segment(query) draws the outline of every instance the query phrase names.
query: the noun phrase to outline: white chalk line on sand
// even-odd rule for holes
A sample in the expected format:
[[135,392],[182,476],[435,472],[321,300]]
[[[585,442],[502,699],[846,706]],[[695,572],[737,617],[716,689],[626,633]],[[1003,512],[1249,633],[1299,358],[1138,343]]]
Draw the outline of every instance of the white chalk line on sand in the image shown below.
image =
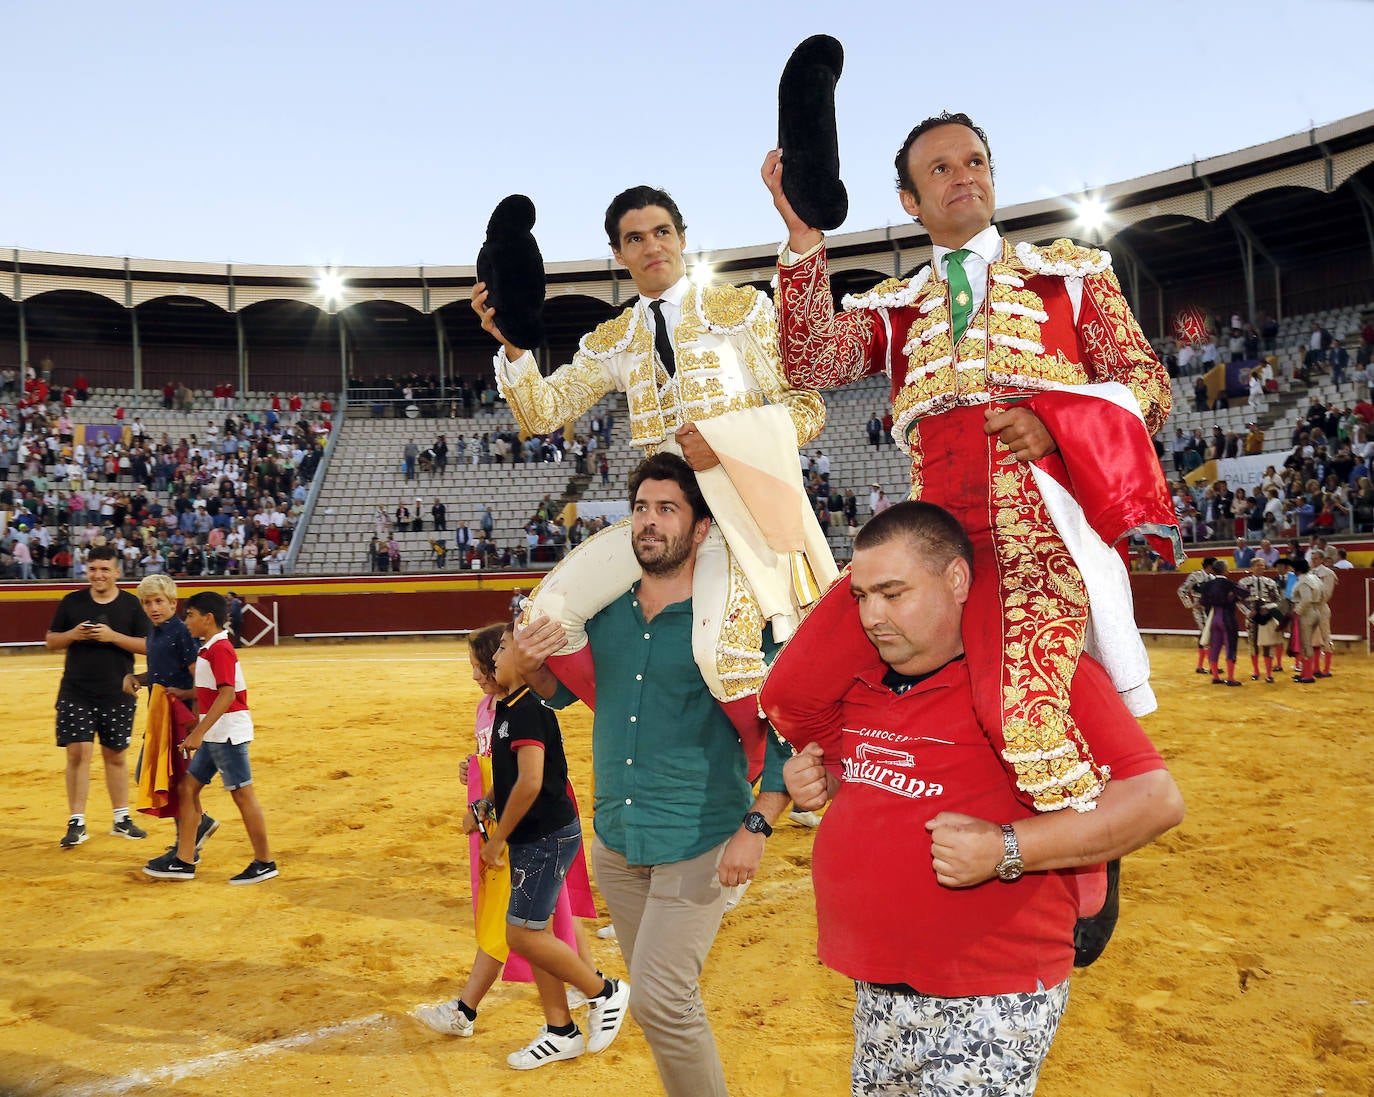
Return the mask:
[[281,1051],[297,1049],[319,1041],[385,1022],[383,1014],[375,1013],[364,1017],[235,1050],[228,1050],[149,1070],[138,1070],[121,1077],[62,1091],[63,1097],[104,1097],[126,1093],[134,1089],[178,1082],[187,1078],[208,1073],[222,1067],[264,1058]]
[[[335,664],[353,662],[375,663],[379,661],[375,655],[356,655],[341,653],[337,655],[319,656],[272,655],[271,662],[275,665],[288,665],[312,663]],[[57,677],[63,672],[60,664],[28,667],[10,664],[3,667],[5,676],[27,674],[36,674]],[[389,664],[396,663],[454,663],[459,652],[451,654],[438,654],[426,656],[385,657],[384,661]]]

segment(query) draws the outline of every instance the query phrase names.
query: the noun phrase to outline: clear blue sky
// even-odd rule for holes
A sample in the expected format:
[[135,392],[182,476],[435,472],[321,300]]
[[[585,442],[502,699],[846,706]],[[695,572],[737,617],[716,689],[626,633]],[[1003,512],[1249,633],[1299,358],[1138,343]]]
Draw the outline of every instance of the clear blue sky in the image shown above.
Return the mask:
[[341,265],[473,263],[493,204],[511,191],[529,193],[540,211],[536,234],[549,261],[608,256],[600,225],[606,201],[625,186],[646,182],[671,189],[688,219],[688,247],[709,249],[776,241],[781,229],[756,171],[776,136],[776,83],[792,47],[811,33],[833,33],[846,47],[846,66],[837,93],[842,171],[851,199],[846,232],[905,222],[892,187],[891,156],[912,123],[943,108],[967,110],[990,134],[1002,205],[1123,179],[1265,141],[1367,110],[1374,102],[1364,51],[1374,38],[1374,4],[1351,0],[1225,2],[904,4],[700,3],[694,5],[414,2],[279,0],[274,3],[28,3],[0,0],[7,107],[0,175],[0,246],[161,259]]

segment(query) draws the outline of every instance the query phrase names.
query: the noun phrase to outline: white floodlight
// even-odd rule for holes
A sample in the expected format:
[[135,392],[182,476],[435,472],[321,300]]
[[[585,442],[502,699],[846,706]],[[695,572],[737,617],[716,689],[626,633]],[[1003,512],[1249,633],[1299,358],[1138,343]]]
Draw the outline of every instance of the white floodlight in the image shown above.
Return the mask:
[[337,300],[343,296],[345,283],[343,277],[335,271],[331,270],[319,271],[317,278],[317,283],[320,294],[327,300],[332,301]]
[[1090,195],[1084,197],[1077,205],[1077,219],[1084,229],[1091,233],[1096,232],[1104,226],[1108,219],[1108,211],[1104,202],[1098,197]]

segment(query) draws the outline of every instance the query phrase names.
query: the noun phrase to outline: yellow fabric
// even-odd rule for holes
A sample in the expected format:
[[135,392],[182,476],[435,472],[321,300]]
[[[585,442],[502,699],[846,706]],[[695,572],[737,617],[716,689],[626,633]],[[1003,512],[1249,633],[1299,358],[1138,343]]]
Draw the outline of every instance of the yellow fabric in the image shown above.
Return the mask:
[[140,773],[136,810],[158,809],[166,808],[172,787],[173,726],[168,696],[163,685],[152,685],[148,707],[143,752],[143,764]]
[[[506,918],[511,892],[511,884],[508,863],[494,868],[483,864],[480,869],[479,887],[475,900],[475,928],[478,948],[504,964],[510,950],[506,941]],[[493,781],[490,757],[477,756],[481,771],[483,795],[488,798],[492,796]]]

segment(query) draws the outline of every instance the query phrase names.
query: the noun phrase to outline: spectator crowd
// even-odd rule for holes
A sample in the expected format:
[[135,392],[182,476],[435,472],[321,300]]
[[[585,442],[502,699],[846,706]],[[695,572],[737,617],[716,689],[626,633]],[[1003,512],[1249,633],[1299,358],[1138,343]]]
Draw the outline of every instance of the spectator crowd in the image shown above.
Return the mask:
[[[260,412],[227,412],[187,435],[155,433],[117,407],[111,424],[83,422],[77,386],[59,393],[30,368],[19,393],[6,381],[6,398],[14,394],[16,402],[0,404],[0,577],[24,579],[83,579],[85,556],[93,545],[113,544],[126,577],[163,573],[188,576],[281,574],[291,538],[330,428],[327,418],[311,422],[299,412],[288,427],[279,408]],[[220,386],[214,399],[224,410],[233,404],[232,386]]]

